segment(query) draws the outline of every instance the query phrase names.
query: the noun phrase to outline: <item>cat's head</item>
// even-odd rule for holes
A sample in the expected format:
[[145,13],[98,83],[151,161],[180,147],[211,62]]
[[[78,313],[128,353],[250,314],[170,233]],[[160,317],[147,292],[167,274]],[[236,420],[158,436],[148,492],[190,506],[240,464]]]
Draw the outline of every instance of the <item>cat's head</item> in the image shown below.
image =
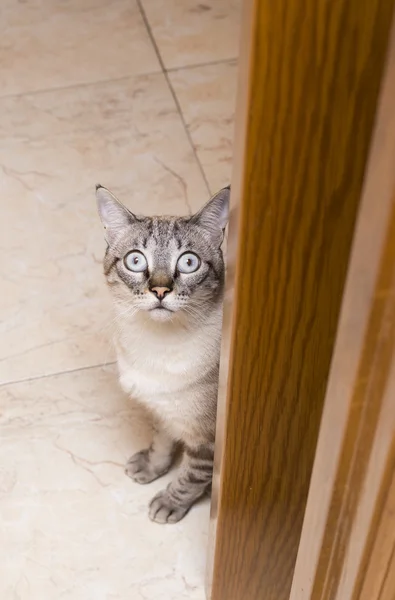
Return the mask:
[[96,191],[99,213],[105,229],[105,238],[108,245],[104,260],[104,270],[108,283],[117,303],[124,311],[125,316],[141,313],[156,321],[169,321],[179,318],[196,323],[201,322],[210,310],[218,306],[222,298],[224,274],[224,265],[221,247],[228,218],[230,188],[224,188],[208,201],[200,211],[191,217],[143,217],[134,215],[107,189],[98,184]]

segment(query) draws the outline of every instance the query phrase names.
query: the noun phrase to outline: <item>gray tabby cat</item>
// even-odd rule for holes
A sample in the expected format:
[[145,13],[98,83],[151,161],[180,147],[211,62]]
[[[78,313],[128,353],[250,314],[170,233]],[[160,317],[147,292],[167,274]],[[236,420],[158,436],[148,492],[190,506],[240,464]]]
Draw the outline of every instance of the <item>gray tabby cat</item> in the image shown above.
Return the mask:
[[159,523],[175,523],[183,518],[194,502],[210,488],[212,478],[224,279],[224,265],[221,247],[227,222],[230,188],[225,188],[217,194],[193,217],[139,217],[134,215],[105,188],[98,184],[96,193],[99,212],[105,229],[105,237],[108,245],[104,260],[104,270],[114,301],[119,328],[115,339],[121,384],[125,391],[148,408],[153,417],[155,433],[151,446],[132,456],[126,465],[126,472],[136,483],[147,484],[169,471],[176,445],[181,442],[184,448],[183,462],[177,477],[151,500],[148,517]]

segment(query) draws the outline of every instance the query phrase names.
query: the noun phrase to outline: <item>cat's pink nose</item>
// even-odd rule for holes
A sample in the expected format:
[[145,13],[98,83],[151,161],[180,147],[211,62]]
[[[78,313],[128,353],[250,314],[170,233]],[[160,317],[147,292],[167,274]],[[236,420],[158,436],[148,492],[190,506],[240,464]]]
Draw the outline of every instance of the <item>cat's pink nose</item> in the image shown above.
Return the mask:
[[158,299],[161,300],[169,293],[171,292],[171,289],[167,287],[154,287],[150,289],[151,292],[155,294]]

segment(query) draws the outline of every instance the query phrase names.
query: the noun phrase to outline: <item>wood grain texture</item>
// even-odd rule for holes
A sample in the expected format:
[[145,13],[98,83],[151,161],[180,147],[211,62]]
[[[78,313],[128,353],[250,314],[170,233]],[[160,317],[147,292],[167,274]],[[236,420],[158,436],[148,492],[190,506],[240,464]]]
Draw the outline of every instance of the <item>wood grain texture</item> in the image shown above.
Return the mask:
[[[380,421],[391,369],[395,367],[394,359],[395,339],[395,204],[390,219],[390,226],[371,308],[370,315],[352,395],[348,398],[342,398],[345,403],[349,402],[349,411],[329,511],[311,598],[319,600],[330,600],[348,597],[356,600],[360,598],[361,582],[364,578],[370,559],[372,542],[367,542],[366,558],[353,568],[353,556],[347,556],[352,537],[357,526],[357,514],[366,492],[375,500],[374,489],[369,483],[368,470],[376,436],[381,438]],[[392,479],[395,462],[395,412],[394,395],[387,400],[391,403],[392,413],[388,414],[386,424],[391,418],[393,439],[388,450],[390,477]],[[377,490],[377,496],[388,495],[388,477],[383,474],[383,491]],[[355,585],[346,570],[358,568]],[[374,467],[376,471],[382,466],[375,461]],[[375,525],[372,531],[373,537],[378,533]],[[360,526],[365,528],[367,524],[366,520]],[[382,502],[378,497],[377,501],[381,506]]]
[[354,596],[360,600],[394,600],[395,596],[395,447],[392,447],[389,457],[381,491],[383,497],[378,496],[377,513],[374,517],[371,524],[371,536],[365,548],[365,560],[361,562],[361,567],[357,584],[354,590]]
[[[390,201],[392,209],[384,226],[387,231],[382,249],[382,228],[374,229],[366,220],[365,205],[359,218],[366,221],[357,233],[353,259],[347,285],[345,300],[334,357],[306,515],[291,596],[291,600],[382,600],[395,598],[395,586],[391,584],[395,547],[395,261],[395,176],[392,170],[393,187],[391,198],[381,196],[384,206]],[[370,293],[370,279],[375,273],[375,256],[368,257],[362,247],[369,241],[363,235],[372,236],[382,254],[373,291]],[[369,309],[366,314],[364,305],[355,315],[358,304],[356,297],[362,286]],[[365,268],[361,270],[361,257],[368,259]],[[359,344],[359,330],[364,336]],[[395,146],[395,126],[392,134]],[[352,265],[356,259],[360,265]]]
[[245,19],[250,25],[242,39],[248,76],[239,97],[243,96],[237,121],[232,201],[236,216],[229,226],[229,267],[224,323],[216,462],[213,502],[213,561],[208,591],[212,600],[288,600],[299,542],[355,222],[360,199],[387,46],[394,1],[337,0],[331,3],[312,1],[261,0],[247,3]]
[[[395,541],[395,530],[390,519],[391,493],[395,464],[395,166],[395,27],[393,27],[373,139],[353,247],[329,381],[311,485],[290,600],[371,600],[382,599],[381,592]],[[384,521],[389,535],[384,539],[381,535]]]

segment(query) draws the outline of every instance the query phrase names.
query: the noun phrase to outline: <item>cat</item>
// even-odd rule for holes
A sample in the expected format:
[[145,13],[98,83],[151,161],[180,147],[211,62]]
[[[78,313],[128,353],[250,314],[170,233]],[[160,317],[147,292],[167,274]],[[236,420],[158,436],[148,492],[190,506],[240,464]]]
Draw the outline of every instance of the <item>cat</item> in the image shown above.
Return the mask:
[[126,473],[137,483],[146,484],[166,473],[170,468],[175,449],[181,443],[184,449],[183,458],[177,477],[163,490],[154,496],[149,506],[149,518],[158,523],[175,523],[182,519],[194,503],[211,488],[214,449],[224,282],[224,260],[221,248],[228,219],[230,186],[219,191],[195,215],[188,217],[143,217],[134,215],[106,188],[96,185],[97,207],[104,227],[107,246],[104,259],[104,271],[114,302],[118,327],[115,343],[121,385],[128,395],[148,408],[154,423],[154,436],[151,446],[133,455],[126,464]]

